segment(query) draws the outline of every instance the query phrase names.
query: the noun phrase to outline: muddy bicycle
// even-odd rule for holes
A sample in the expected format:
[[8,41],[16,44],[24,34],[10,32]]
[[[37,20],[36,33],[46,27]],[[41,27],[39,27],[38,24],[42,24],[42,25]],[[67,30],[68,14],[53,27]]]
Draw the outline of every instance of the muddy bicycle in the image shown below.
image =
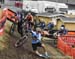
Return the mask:
[[24,36],[20,37],[20,39],[16,41],[15,46],[15,47],[19,47],[23,45],[24,43],[28,41],[28,39],[31,35],[30,34],[32,33],[29,32],[27,27],[25,26],[29,25],[25,23],[23,26],[25,27],[21,30],[23,30],[23,35]]

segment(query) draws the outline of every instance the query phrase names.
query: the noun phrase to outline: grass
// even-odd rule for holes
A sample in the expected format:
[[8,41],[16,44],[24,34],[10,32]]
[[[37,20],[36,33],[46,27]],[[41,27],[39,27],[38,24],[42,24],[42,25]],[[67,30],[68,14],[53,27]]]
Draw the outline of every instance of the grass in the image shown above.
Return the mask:
[[[6,35],[5,30],[8,31],[8,27],[9,26],[5,27],[4,33],[1,37],[0,35],[0,50],[2,50],[6,48],[7,48],[8,44],[7,46],[8,41],[7,43],[8,39],[7,34]],[[6,25],[5,24],[5,26],[6,26]]]

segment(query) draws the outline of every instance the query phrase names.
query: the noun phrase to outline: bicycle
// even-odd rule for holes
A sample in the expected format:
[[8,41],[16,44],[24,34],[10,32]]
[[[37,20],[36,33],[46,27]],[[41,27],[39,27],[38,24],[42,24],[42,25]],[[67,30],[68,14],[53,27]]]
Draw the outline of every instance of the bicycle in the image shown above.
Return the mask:
[[[20,39],[16,41],[15,46],[15,47],[19,47],[23,45],[24,43],[28,41],[28,39],[30,36],[30,32],[26,31],[28,30],[26,26],[28,25],[26,22],[22,25],[24,26],[23,31],[23,35]],[[25,31],[25,29],[26,29],[26,30]]]

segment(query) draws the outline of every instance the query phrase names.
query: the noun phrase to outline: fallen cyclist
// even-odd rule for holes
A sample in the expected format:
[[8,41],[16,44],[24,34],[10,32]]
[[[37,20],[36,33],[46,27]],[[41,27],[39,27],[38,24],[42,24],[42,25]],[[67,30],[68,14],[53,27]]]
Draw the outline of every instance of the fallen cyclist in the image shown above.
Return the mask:
[[25,18],[28,24],[27,26],[27,30],[30,31],[32,27],[33,21],[33,16],[30,11],[29,13],[28,11],[28,13]]

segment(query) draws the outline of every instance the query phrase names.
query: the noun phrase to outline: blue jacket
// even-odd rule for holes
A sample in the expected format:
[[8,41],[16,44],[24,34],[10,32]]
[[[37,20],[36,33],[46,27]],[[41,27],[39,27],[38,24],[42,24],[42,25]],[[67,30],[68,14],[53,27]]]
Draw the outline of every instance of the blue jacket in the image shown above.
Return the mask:
[[36,40],[32,40],[32,44],[37,44],[35,43],[41,42],[41,37],[42,39],[41,33],[37,33],[34,31],[32,31],[32,37],[36,36],[38,38]]
[[64,35],[68,33],[68,30],[66,29],[61,30],[61,28],[58,32],[58,34],[64,34]]

